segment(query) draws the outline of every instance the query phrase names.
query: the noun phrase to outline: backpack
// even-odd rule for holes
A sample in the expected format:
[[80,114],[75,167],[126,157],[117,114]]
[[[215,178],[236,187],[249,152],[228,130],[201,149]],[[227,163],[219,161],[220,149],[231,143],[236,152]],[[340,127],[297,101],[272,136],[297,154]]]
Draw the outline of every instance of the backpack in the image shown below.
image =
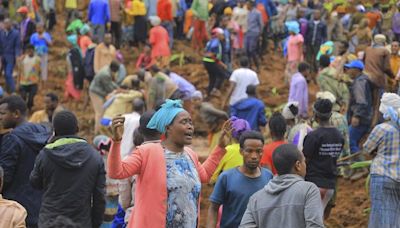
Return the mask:
[[85,77],[88,81],[92,81],[95,75],[94,66],[94,61],[95,49],[94,47],[92,48],[87,49],[83,64],[84,66]]

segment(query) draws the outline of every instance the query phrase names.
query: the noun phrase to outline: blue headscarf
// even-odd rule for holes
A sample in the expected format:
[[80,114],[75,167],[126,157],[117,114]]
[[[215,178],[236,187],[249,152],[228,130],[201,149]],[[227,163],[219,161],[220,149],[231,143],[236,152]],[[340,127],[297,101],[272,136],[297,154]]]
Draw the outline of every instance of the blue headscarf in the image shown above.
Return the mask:
[[147,128],[151,129],[155,129],[161,133],[165,133],[166,129],[167,126],[171,124],[176,116],[181,112],[185,111],[182,107],[182,105],[181,100],[173,100],[167,99],[165,103],[161,105],[161,108],[156,112],[154,114],[147,125]]
[[287,21],[289,22],[285,22],[285,24],[289,32],[294,32],[292,33],[298,34],[300,31],[300,27],[298,22],[296,21]]
[[67,36],[67,41],[74,46],[78,46],[78,36],[76,34],[72,34],[72,35]]

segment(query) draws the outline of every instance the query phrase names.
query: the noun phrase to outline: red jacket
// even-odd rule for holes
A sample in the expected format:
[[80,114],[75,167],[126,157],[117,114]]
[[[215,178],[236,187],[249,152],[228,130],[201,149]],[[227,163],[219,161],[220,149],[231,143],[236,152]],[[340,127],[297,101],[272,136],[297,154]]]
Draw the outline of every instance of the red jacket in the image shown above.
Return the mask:
[[161,21],[171,21],[173,20],[172,11],[172,5],[171,0],[159,0],[157,4],[157,14]]

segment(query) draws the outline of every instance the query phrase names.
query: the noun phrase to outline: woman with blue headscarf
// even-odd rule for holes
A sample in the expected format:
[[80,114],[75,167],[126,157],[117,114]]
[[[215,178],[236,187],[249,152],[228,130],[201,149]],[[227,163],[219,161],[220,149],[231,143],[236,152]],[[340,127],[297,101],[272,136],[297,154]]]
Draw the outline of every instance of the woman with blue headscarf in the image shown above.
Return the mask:
[[72,98],[78,101],[80,100],[81,92],[83,85],[84,75],[83,60],[80,49],[78,45],[78,37],[76,34],[72,34],[68,36],[67,35],[67,39],[70,49],[67,55],[67,62],[68,68],[67,73],[68,71],[67,78],[65,84],[64,100],[68,101],[71,97]]
[[300,26],[298,22],[296,21],[289,21],[285,23],[285,24],[287,28],[290,35],[288,38],[287,43],[287,57],[288,59],[285,72],[285,79],[287,83],[291,83],[290,82],[292,75],[298,72],[297,68],[299,63],[304,60],[303,53],[303,47],[304,39],[302,35],[301,33],[300,35]]
[[135,209],[128,222],[128,227],[173,227],[194,228],[198,227],[199,209],[199,202],[201,183],[207,183],[225,152],[225,147],[229,138],[231,123],[226,124],[218,145],[213,152],[203,164],[200,163],[196,153],[186,146],[191,144],[194,130],[190,114],[182,108],[181,100],[167,100],[153,116],[149,122],[146,128],[155,129],[165,135],[166,139],[161,142],[150,143],[140,146],[130,155],[121,162],[120,151],[120,143],[123,130],[124,117],[115,117],[112,124],[113,132],[113,142],[108,159],[108,173],[111,178],[124,179],[137,174],[137,183],[135,195]]

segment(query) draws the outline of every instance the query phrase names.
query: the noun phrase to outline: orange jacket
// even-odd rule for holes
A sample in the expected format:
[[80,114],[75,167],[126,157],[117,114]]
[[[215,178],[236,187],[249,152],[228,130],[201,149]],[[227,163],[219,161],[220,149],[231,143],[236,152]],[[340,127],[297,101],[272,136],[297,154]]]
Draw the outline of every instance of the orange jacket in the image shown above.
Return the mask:
[[173,20],[172,9],[172,5],[171,0],[159,0],[157,4],[157,14],[161,21],[171,21]]

